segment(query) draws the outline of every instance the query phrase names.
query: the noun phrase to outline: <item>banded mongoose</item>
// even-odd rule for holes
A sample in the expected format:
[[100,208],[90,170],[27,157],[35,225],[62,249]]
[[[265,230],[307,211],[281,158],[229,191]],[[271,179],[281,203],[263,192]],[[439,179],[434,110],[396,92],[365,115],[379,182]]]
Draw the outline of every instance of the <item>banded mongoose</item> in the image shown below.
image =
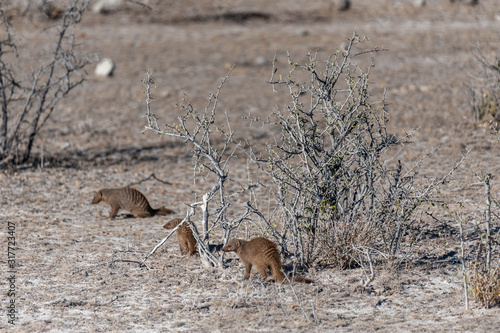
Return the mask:
[[[268,276],[267,270],[270,269],[275,281],[282,282],[285,278],[283,271],[282,273],[281,257],[274,243],[266,238],[259,237],[248,241],[241,239],[231,239],[221,251],[228,252],[235,252],[245,265],[245,272],[244,279],[248,279],[253,265],[255,265],[265,281]],[[292,279],[298,282],[311,283],[314,281],[298,276],[297,276]]]
[[107,219],[114,219],[117,215],[118,211],[122,209],[130,212],[134,217],[138,218],[151,217],[155,215],[166,215],[174,213],[173,210],[166,208],[153,209],[150,205],[146,197],[139,191],[130,187],[123,187],[125,188],[109,189],[102,189],[97,191],[92,201],[92,204],[97,204],[103,201],[111,206],[111,211]]
[[[189,253],[190,256],[196,252],[196,247],[197,243],[193,235],[192,229],[185,222],[177,230],[177,237],[180,249],[182,255],[185,255]],[[163,227],[166,229],[174,229],[184,219],[178,218],[177,219],[173,219],[166,223]]]

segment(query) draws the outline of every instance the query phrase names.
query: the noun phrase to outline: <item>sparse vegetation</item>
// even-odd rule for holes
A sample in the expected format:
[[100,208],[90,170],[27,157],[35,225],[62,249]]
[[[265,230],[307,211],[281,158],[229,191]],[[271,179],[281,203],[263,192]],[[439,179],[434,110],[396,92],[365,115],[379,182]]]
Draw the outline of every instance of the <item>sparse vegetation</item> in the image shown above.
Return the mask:
[[[468,292],[483,306],[487,308],[500,304],[500,274],[498,265],[500,264],[500,254],[499,241],[500,229],[494,218],[498,218],[497,210],[500,204],[491,190],[491,183],[494,175],[489,173],[477,176],[480,184],[484,185],[485,190],[484,221],[475,222],[474,231],[470,237],[475,243],[466,254],[464,249],[462,220],[460,223],[460,228],[462,255],[462,272],[464,279],[465,299],[466,307],[468,307]],[[489,60],[483,53],[480,47],[476,47],[472,53],[474,58],[479,65],[479,69],[471,75],[472,79],[471,83],[466,84],[468,91],[468,101],[475,121],[486,121],[490,123],[490,128],[497,132],[500,119],[500,59],[497,55],[494,61]],[[468,258],[474,254],[474,259]],[[498,138],[495,143],[498,144]]]
[[[29,161],[35,140],[40,131],[52,115],[59,102],[71,91],[84,81],[83,68],[88,64],[88,60],[79,57],[75,48],[75,27],[80,23],[83,13],[88,5],[88,1],[75,0],[72,4],[64,13],[57,28],[53,27],[48,30],[54,32],[55,39],[49,54],[41,56],[41,64],[30,73],[25,73],[24,69],[29,68],[23,61],[27,55],[19,56],[26,50],[17,47],[16,35],[4,11],[0,10],[0,23],[5,32],[2,36],[0,42],[0,99],[1,111],[0,134],[0,166],[21,164]],[[34,58],[41,55],[29,55]]]
[[[499,243],[499,230],[493,221],[493,216],[498,217],[494,208],[500,205],[491,192],[491,186],[492,174],[486,174],[479,177],[480,184],[484,184],[486,201],[484,212],[484,221],[475,225],[476,245],[470,249],[469,254],[475,254],[475,258],[467,261],[463,252],[462,261],[464,280],[464,288],[483,306],[488,308],[500,304],[500,275],[498,266],[500,262]],[[468,101],[475,121],[488,121],[494,130],[498,130],[498,123],[500,119],[500,58],[496,57],[494,61],[488,60],[479,46],[472,51],[475,60],[480,66],[479,70],[471,75],[472,79],[471,83],[467,84],[468,92]],[[462,241],[462,252],[464,245]],[[462,226],[461,233],[463,238]]]
[[[261,123],[274,136],[263,152],[258,153],[254,143],[248,140],[244,145],[234,140],[234,133],[228,120],[217,113],[217,104],[221,89],[228,76],[224,78],[215,95],[210,96],[208,105],[203,112],[197,112],[191,104],[180,109],[186,110],[177,123],[160,128],[158,116],[151,112],[151,87],[154,83],[149,74],[146,80],[147,130],[178,138],[189,144],[197,170],[205,169],[215,176],[213,188],[204,196],[203,207],[218,193],[219,204],[210,220],[207,208],[203,209],[203,241],[208,241],[208,230],[222,226],[225,245],[231,231],[251,216],[261,220],[260,230],[273,236],[281,246],[282,252],[295,258],[300,266],[335,266],[343,269],[362,266],[367,274],[366,284],[373,280],[375,263],[403,258],[418,239],[408,235],[408,228],[414,224],[416,214],[423,203],[428,203],[439,185],[450,180],[452,172],[459,166],[465,156],[444,176],[421,180],[418,175],[419,164],[404,172],[401,161],[390,163],[396,153],[390,150],[409,137],[399,138],[387,132],[387,115],[385,97],[378,101],[371,96],[369,85],[370,70],[373,66],[367,56],[383,51],[378,49],[353,52],[352,47],[362,42],[356,33],[348,41],[346,49],[332,55],[323,63],[314,55],[309,55],[309,64],[299,65],[288,55],[289,73],[281,74],[274,68],[270,84],[276,89],[283,85],[290,93],[292,103],[273,113],[266,119],[249,117],[249,121]],[[269,203],[255,196],[242,208],[239,217],[229,220],[226,212],[233,194],[226,191],[224,184],[228,180],[229,160],[244,147],[251,161],[272,180],[267,184],[274,196]],[[274,207],[267,216],[259,207]],[[257,179],[250,179],[250,184],[257,184]],[[368,69],[361,69],[364,61]],[[217,264],[222,265],[222,255]]]
[[[235,330],[303,333],[341,331],[423,331],[496,332],[500,315],[498,302],[499,168],[498,139],[489,128],[490,115],[474,125],[463,84],[472,80],[462,68],[477,65],[469,46],[481,44],[488,62],[494,61],[498,25],[496,0],[482,0],[478,6],[450,6],[449,0],[427,2],[427,7],[401,1],[354,1],[352,11],[338,12],[329,0],[266,1],[148,0],[149,11],[133,1],[120,1],[113,11],[88,11],[77,26],[75,50],[85,50],[113,60],[115,75],[103,78],[91,73],[82,85],[61,99],[36,137],[28,162],[0,171],[0,214],[2,221],[4,309],[12,299],[19,314],[13,327],[3,315],[0,331],[33,332],[92,331],[231,332]],[[278,243],[284,275],[311,278],[314,284],[261,282],[256,273],[244,282],[242,262],[234,252],[221,257],[219,250],[230,231],[230,238],[250,239],[261,235]],[[307,116],[323,88],[308,69],[314,66],[321,81],[341,63],[354,29],[372,40],[353,40],[347,73],[336,82],[334,104],[346,105],[335,109],[339,118],[362,98],[365,103],[358,106],[358,118],[374,121],[372,129],[353,121],[351,141],[341,142],[336,128],[332,140],[323,114],[336,114],[320,103],[313,109],[319,130],[315,132]],[[105,220],[110,208],[90,204],[97,189],[131,185],[147,194],[154,208],[164,205],[177,213],[170,217],[135,218],[123,210],[112,220]],[[53,32],[60,26],[55,17],[10,10],[9,5],[2,6],[15,29],[20,54],[43,55],[53,47]],[[338,165],[340,186],[320,193],[329,179],[303,157],[305,153],[286,155],[279,147],[293,150],[292,133],[317,133],[318,139],[302,138],[315,148],[308,159],[318,158],[320,168],[329,155],[338,160],[342,154],[331,148],[334,141],[344,145],[345,155]],[[178,243],[163,226],[172,217],[198,229],[201,257],[180,254]],[[144,95],[139,82],[146,67],[152,69],[155,79],[145,78],[152,90],[150,120],[156,119],[160,130],[183,123],[177,118],[187,115],[183,126],[169,129],[185,138],[144,130]],[[319,174],[299,190],[310,191],[292,207],[296,182],[279,187],[278,170],[272,168],[272,159],[293,171],[293,178]],[[384,210],[370,212],[368,203],[353,204],[353,194],[362,195],[372,162],[375,208]],[[25,4],[67,4],[73,0],[13,0],[6,3]],[[28,75],[46,59],[40,55],[20,69]],[[267,18],[236,16],[232,13],[266,13]],[[365,81],[368,98],[358,94]],[[291,125],[282,130],[278,115]],[[15,54],[1,55],[8,65]],[[468,155],[458,169],[453,166],[464,155]],[[206,92],[214,91],[207,108]],[[200,150],[188,135],[203,143]],[[148,252],[164,238],[164,246]],[[302,215],[298,205],[311,208]],[[380,155],[373,154],[374,147],[382,147]],[[379,146],[385,134],[388,146]],[[470,306],[463,310],[464,294]],[[340,215],[351,210],[352,218]],[[335,203],[346,196],[346,204]],[[10,266],[15,255],[15,271]]]
[[469,94],[468,101],[470,105],[472,115],[475,121],[494,121],[496,125],[500,120],[500,57],[496,57],[494,61],[488,60],[486,56],[482,53],[480,48],[476,48],[473,52],[474,57],[481,67],[477,72],[472,75],[472,82],[467,85]]
[[472,295],[478,301],[481,306],[488,308],[500,305],[500,270],[498,266],[489,268],[488,270],[481,268],[484,265],[473,265],[474,269],[469,273],[470,277],[470,282],[469,282]]
[[[499,233],[499,227],[493,223],[492,217],[496,215],[491,205],[500,206],[499,202],[493,198],[491,191],[491,173],[478,177],[481,184],[484,184],[485,196],[484,221],[477,223],[471,236],[475,241],[474,245],[470,247],[467,257],[474,255],[474,259],[467,260],[464,250],[463,233],[462,222],[460,218],[460,228],[462,255],[462,272],[464,279],[464,287],[467,293],[470,293],[478,301],[480,305],[488,308],[500,304],[500,275],[499,266],[500,262]],[[468,295],[466,294],[466,306],[468,308]]]

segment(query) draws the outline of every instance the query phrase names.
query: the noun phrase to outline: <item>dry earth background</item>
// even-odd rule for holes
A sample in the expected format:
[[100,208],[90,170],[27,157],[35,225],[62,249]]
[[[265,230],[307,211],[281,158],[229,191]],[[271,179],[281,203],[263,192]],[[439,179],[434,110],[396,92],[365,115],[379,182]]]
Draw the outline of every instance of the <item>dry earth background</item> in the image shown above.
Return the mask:
[[[110,207],[90,204],[94,191],[102,187],[121,187],[144,179],[153,173],[169,185],[150,179],[135,186],[149,197],[153,206],[167,205],[183,215],[187,205],[207,191],[202,184],[192,182],[192,161],[182,142],[141,132],[145,124],[142,79],[149,68],[156,79],[154,110],[164,122],[174,121],[180,112],[176,106],[185,96],[200,110],[232,64],[236,66],[222,92],[219,108],[227,111],[237,136],[264,143],[271,137],[258,126],[251,126],[240,117],[250,114],[263,116],[289,101],[286,94],[274,93],[268,82],[275,52],[284,71],[287,51],[299,62],[304,62],[308,51],[318,51],[323,60],[356,31],[371,38],[363,47],[380,47],[389,50],[376,56],[370,85],[375,99],[387,88],[392,133],[400,135],[418,127],[417,133],[399,157],[408,168],[437,146],[438,150],[424,162],[423,171],[438,176],[448,171],[467,149],[472,150],[452,182],[441,189],[440,199],[451,205],[462,202],[464,212],[477,217],[467,221],[467,234],[481,218],[484,190],[474,175],[489,171],[494,176],[492,192],[497,195],[500,166],[499,144],[487,125],[473,122],[467,102],[465,84],[479,68],[470,51],[477,44],[491,61],[500,54],[500,7],[497,0],[483,0],[475,7],[451,3],[447,0],[427,0],[427,7],[415,7],[412,1],[380,0],[354,0],[350,11],[338,12],[331,1],[185,0],[181,1],[147,1],[152,11],[130,2],[105,16],[88,11],[77,31],[81,51],[113,59],[117,65],[113,76],[102,81],[90,73],[87,82],[62,103],[36,142],[35,156],[45,156],[43,169],[39,164],[0,174],[2,256],[1,285],[3,296],[7,287],[6,242],[7,220],[16,224],[18,270],[16,284],[19,321],[14,328],[7,324],[6,298],[2,296],[0,329],[21,332],[69,331],[73,332],[150,331],[228,332],[235,330],[263,332],[394,331],[459,331],[490,332],[499,331],[500,308],[482,309],[473,301],[469,312],[464,309],[458,262],[459,245],[456,220],[446,210],[433,210],[434,219],[424,214],[425,236],[404,269],[397,271],[380,267],[370,293],[357,288],[363,277],[362,270],[310,270],[306,275],[316,281],[313,285],[278,285],[242,280],[243,270],[238,260],[229,260],[225,271],[204,268],[197,257],[181,257],[174,237],[148,261],[151,270],[136,265],[166,233],[162,227],[166,218],[135,219],[120,215],[115,221],[104,220]],[[14,25],[24,48],[37,47],[33,52],[44,52],[51,30],[42,30],[54,22],[15,16]],[[230,174],[236,184],[246,182],[246,159]]]

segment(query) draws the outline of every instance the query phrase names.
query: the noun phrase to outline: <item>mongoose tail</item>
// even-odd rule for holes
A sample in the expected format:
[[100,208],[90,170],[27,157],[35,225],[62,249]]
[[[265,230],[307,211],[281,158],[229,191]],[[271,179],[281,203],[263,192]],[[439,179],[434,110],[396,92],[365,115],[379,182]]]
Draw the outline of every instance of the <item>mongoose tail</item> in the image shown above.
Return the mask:
[[159,215],[163,216],[173,214],[176,212],[172,210],[167,208],[160,208],[155,210],[155,215]]
[[307,278],[300,276],[294,276],[292,280],[296,282],[300,282],[308,284],[314,283],[312,282],[314,281]]

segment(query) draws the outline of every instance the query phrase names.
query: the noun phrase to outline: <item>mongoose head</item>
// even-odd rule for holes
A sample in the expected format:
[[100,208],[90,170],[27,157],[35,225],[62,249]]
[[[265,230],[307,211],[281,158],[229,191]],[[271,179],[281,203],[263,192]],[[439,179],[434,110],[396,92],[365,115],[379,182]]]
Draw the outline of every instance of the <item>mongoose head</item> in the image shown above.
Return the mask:
[[100,190],[96,192],[92,201],[92,204],[96,204],[100,203],[103,200],[102,191]]
[[222,251],[227,252],[235,252],[240,247],[242,243],[240,239],[232,239],[227,243],[225,247],[222,248]]
[[172,229],[176,227],[182,220],[183,219],[172,219],[163,226],[163,228],[168,229]]

